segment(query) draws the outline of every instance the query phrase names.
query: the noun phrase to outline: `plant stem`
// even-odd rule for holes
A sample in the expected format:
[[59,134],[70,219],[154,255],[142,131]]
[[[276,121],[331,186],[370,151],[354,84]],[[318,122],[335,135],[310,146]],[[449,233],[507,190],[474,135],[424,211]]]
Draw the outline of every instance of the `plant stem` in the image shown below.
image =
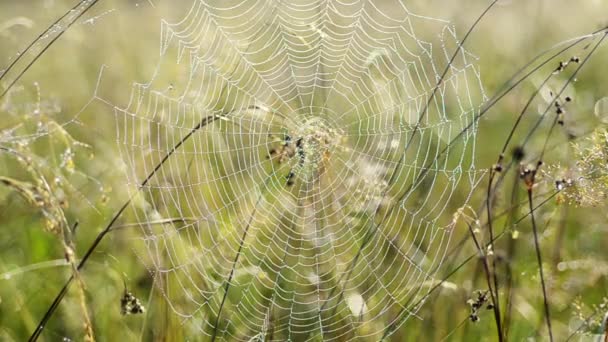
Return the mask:
[[548,330],[549,336],[549,340],[553,342],[553,337],[551,323],[549,306],[548,301],[542,263],[542,258],[540,249],[540,245],[538,239],[538,235],[536,223],[534,213],[532,190],[532,186],[529,186],[527,191],[528,195],[528,199],[534,238],[535,248],[537,260],[539,267],[539,271],[543,296],[543,300],[545,316],[546,323]]

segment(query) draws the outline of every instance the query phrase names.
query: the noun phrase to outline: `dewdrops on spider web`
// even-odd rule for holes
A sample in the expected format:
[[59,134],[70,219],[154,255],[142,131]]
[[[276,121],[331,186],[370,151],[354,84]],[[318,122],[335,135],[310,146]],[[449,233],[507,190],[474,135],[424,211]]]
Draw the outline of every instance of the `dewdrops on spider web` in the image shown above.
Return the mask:
[[[175,23],[163,22],[160,63],[156,77],[173,72],[174,55],[189,56],[193,65],[182,78],[201,85],[184,85],[171,74],[175,89],[168,93],[165,86],[135,86],[133,106],[114,106],[119,146],[131,184],[138,184],[187,133],[194,132],[141,189],[141,194],[155,210],[137,217],[144,236],[138,240],[147,251],[146,266],[165,275],[174,290],[163,293],[174,311],[201,334],[232,340],[247,340],[272,326],[275,340],[314,339],[322,330],[327,341],[367,336],[381,338],[386,319],[403,322],[420,307],[408,308],[398,317],[389,308],[423,299],[428,290],[422,286],[440,269],[449,245],[453,210],[467,204],[468,196],[486,170],[475,168],[476,127],[473,123],[485,96],[475,56],[459,46],[455,29],[444,21],[411,14],[401,1],[341,3],[324,0],[302,7],[283,2],[225,1],[196,1],[184,19]],[[151,224],[172,217],[193,217],[193,222],[178,227]],[[193,130],[204,116],[221,113],[223,119]],[[368,330],[351,325],[345,316],[363,320]],[[240,276],[253,267],[263,270],[264,282],[257,273],[247,277]],[[177,90],[188,87],[188,97],[180,97]],[[378,280],[374,285],[367,281],[368,276]]]

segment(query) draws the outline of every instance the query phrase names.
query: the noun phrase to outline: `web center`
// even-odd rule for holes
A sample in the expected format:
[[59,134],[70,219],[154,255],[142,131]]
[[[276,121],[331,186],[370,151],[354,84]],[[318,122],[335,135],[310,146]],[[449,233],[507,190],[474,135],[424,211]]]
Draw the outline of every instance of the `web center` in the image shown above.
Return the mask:
[[339,142],[340,134],[325,119],[315,117],[305,119],[302,125],[297,128],[294,141],[296,162],[293,173],[303,180],[308,181],[321,175],[324,171],[331,158],[332,151]]

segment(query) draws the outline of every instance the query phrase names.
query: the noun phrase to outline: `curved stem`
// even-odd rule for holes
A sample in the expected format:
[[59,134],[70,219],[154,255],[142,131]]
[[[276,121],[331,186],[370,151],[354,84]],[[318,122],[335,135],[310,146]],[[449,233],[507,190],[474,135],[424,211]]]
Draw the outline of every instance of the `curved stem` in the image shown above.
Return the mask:
[[[204,127],[222,117],[221,115],[211,115],[204,118],[169,151],[139,186],[137,190],[141,190],[156,174],[163,166],[168,159],[195,133]],[[112,229],[114,225],[132,202],[133,197],[130,197],[121,207],[106,226],[97,236],[84,255],[76,268],[78,272],[83,268],[90,257],[105,237]],[[30,337],[28,341],[36,341],[40,336],[43,330],[63,299],[75,278],[73,274],[67,281],[55,298],[53,302],[46,312],[35,330]]]
[[539,271],[543,296],[543,300],[545,316],[546,324],[548,329],[549,337],[550,341],[553,341],[552,327],[551,324],[550,313],[547,294],[542,263],[542,259],[538,237],[537,227],[535,219],[533,201],[533,193],[531,185],[527,190],[528,196],[529,208],[533,231],[535,247],[536,254],[537,260],[539,267]]

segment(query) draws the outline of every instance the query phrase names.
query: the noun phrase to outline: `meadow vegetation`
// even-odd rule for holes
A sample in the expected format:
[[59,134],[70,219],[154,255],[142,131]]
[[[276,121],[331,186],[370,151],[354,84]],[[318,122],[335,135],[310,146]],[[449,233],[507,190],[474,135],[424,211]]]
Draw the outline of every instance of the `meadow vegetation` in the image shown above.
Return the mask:
[[[178,227],[189,223],[190,216],[162,217],[144,233],[138,223],[154,215],[153,199],[162,197],[161,190],[138,193],[141,180],[162,159],[152,153],[137,160],[122,128],[136,129],[136,123],[120,123],[127,115],[116,109],[128,106],[130,95],[155,74],[154,87],[169,94],[187,82],[188,67],[159,59],[161,20],[174,22],[186,14],[190,1],[102,1],[50,47],[0,101],[0,341],[22,341],[31,335],[69,276],[76,278],[42,335],[43,340],[56,341],[205,340],[193,325],[185,324],[173,311],[182,304],[176,294],[164,293],[176,301],[168,304],[149,265],[153,258],[146,250],[142,234],[161,234],[168,224]],[[606,332],[602,322],[608,310],[608,232],[606,199],[608,193],[608,76],[606,62],[608,49],[601,33],[556,56],[540,67],[489,109],[479,122],[473,159],[479,183],[464,206],[469,193],[456,191],[439,222],[454,223],[448,253],[434,280],[421,286],[432,293],[414,316],[394,331],[392,341],[497,340],[497,310],[503,335],[510,341],[548,340],[545,303],[550,311],[551,330],[555,341],[589,340]],[[465,48],[476,56],[486,97],[496,95],[515,72],[541,52],[563,42],[598,31],[608,23],[608,3],[597,0],[516,0],[500,2],[485,16],[466,41]],[[53,21],[69,9],[65,1],[0,1],[0,72]],[[408,3],[412,12],[453,22],[460,38],[490,2],[431,0]],[[79,272],[75,269],[88,248],[127,201],[129,205]],[[213,206],[219,199],[203,183],[191,187]],[[236,286],[227,301],[253,295]],[[173,258],[186,258],[194,247],[185,243]],[[179,158],[186,159],[198,146],[185,144]],[[216,222],[229,222],[241,214],[226,212]],[[249,270],[241,270],[236,279],[246,284]],[[498,287],[498,309],[488,285]],[[218,169],[204,172],[225,172],[225,160],[218,159]],[[179,138],[165,135],[164,145],[173,145]],[[180,135],[188,132],[178,120],[174,122]],[[538,251],[542,257],[543,278],[539,274]],[[189,198],[175,191],[175,202]],[[174,118],[168,113],[163,122],[170,124]],[[222,193],[222,200],[238,194]],[[360,332],[378,328],[362,326]],[[184,126],[191,126],[187,112]],[[509,133],[520,118],[512,137]],[[208,143],[218,141],[210,134]],[[160,60],[162,72],[155,72]],[[2,81],[0,91],[9,86]]]

